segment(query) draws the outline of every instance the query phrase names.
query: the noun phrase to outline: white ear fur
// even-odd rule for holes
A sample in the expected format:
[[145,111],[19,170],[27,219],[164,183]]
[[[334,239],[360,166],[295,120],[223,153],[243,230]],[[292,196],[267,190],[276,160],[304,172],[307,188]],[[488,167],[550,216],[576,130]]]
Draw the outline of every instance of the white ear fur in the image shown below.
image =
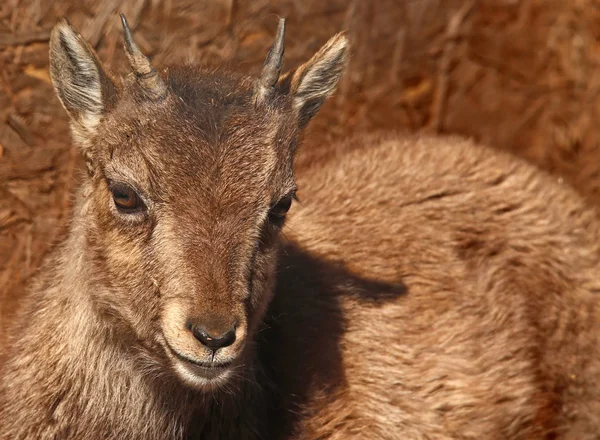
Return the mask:
[[50,40],[50,73],[55,90],[63,106],[71,118],[71,127],[75,140],[84,147],[95,132],[102,115],[106,110],[108,95],[114,92],[114,86],[103,70],[93,50],[64,18],[53,29]]
[[335,90],[339,80],[345,69],[347,63],[349,48],[349,41],[344,33],[339,33],[330,39],[309,61],[298,68],[293,74],[291,81],[290,92],[293,97],[293,104],[299,115],[300,125],[305,125],[316,113],[324,102]]

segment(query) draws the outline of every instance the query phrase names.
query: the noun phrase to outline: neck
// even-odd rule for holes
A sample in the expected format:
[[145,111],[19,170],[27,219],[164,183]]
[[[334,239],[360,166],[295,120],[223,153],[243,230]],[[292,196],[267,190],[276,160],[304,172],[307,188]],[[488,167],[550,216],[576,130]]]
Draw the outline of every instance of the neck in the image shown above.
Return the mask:
[[[185,424],[190,416],[193,396],[174,385],[133,349],[125,351],[119,334],[95,313],[86,297],[86,290],[93,287],[79,281],[75,281],[67,277],[42,291],[33,292],[29,310],[23,310],[19,337],[2,378],[3,384],[10,384],[10,388],[2,391],[4,401],[0,405],[0,418],[10,424],[4,427],[6,438],[101,438],[164,439],[167,432],[173,439],[183,438]],[[67,281],[76,283],[77,289],[63,285]]]

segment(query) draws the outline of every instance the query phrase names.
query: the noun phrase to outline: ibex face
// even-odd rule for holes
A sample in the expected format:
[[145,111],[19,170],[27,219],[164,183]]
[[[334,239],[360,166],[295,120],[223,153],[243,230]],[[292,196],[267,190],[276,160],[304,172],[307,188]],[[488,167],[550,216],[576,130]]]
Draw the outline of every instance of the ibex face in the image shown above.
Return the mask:
[[103,69],[94,52],[64,19],[55,27],[51,39],[51,76],[58,95],[70,117],[73,136],[84,152],[88,171],[75,221],[85,238],[86,279],[90,282],[89,297],[104,318],[132,334],[152,360],[177,374],[185,383],[197,387],[223,384],[243,359],[270,296],[270,286],[278,235],[295,193],[292,163],[298,133],[333,91],[345,65],[348,45],[345,35],[336,35],[307,63],[279,78],[283,55],[284,20],[280,21],[276,39],[259,79],[188,69],[171,69],[160,76],[134,43],[124,17],[125,47],[133,72],[119,87]]

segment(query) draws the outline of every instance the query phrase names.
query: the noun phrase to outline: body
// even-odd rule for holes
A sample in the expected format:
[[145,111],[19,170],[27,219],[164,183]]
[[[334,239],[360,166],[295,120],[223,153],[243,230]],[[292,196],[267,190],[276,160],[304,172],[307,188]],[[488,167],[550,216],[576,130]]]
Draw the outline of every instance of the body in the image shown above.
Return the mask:
[[299,438],[510,438],[597,438],[600,427],[600,388],[598,282],[598,216],[568,185],[513,157],[459,138],[384,135],[357,138],[339,146],[342,157],[324,164],[315,164],[299,178],[301,204],[292,212],[285,235],[296,251],[284,251],[281,275],[273,306],[282,345],[276,348],[289,395],[304,395],[309,403],[300,403],[298,411],[308,416],[298,424]]

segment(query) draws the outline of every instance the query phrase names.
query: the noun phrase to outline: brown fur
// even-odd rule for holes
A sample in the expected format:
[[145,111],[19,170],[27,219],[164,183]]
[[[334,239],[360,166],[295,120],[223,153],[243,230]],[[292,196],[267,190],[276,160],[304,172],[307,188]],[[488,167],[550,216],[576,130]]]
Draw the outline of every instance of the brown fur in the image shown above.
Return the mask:
[[[338,147],[341,153],[325,164],[316,164],[298,178],[301,204],[292,211],[285,234],[294,251],[285,254],[272,309],[285,315],[275,321],[282,343],[275,346],[285,394],[303,396],[288,403],[303,415],[294,428],[298,438],[426,438],[489,438],[505,439],[558,438],[581,439],[600,438],[600,382],[599,237],[598,217],[570,187],[514,158],[458,138],[388,136],[360,137]],[[369,285],[369,279],[389,286]]]
[[[337,35],[307,64],[282,78],[268,100],[254,100],[255,80],[230,73],[171,68],[164,77],[169,96],[159,101],[147,100],[134,79],[120,87],[105,73],[87,69],[101,64],[64,22],[55,31],[51,42],[54,84],[72,120],[74,134],[86,157],[89,172],[81,188],[68,238],[47,262],[21,308],[7,362],[0,375],[0,439],[114,439],[393,438],[599,438],[600,386],[598,280],[600,230],[597,215],[569,188],[516,159],[460,139],[392,136],[360,137],[337,147],[340,152],[295,178],[291,168],[300,130],[334,89],[345,59],[346,38]],[[235,343],[212,354],[185,329],[188,319],[219,331],[237,320]],[[141,216],[120,215],[112,202],[108,181],[125,181],[144,196],[148,210]],[[170,346],[199,362],[231,361],[227,376],[216,380],[197,380],[182,370]],[[297,185],[301,202],[293,206],[283,232],[268,217],[269,208]],[[82,98],[73,85],[97,91]]]

